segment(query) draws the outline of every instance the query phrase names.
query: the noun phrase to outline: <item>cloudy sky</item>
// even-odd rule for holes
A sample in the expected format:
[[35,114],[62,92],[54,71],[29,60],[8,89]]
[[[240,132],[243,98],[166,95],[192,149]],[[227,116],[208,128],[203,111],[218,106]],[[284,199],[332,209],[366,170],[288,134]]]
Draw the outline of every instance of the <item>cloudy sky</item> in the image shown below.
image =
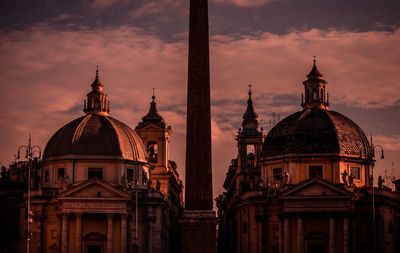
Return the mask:
[[[111,115],[134,128],[148,110],[153,86],[155,89],[159,111],[173,129],[171,159],[178,161],[180,175],[184,177],[185,123],[187,64],[188,0],[2,0],[0,4],[0,162],[6,166],[12,161],[18,146],[26,143],[31,132],[34,143],[44,148],[48,140],[55,131],[70,121],[82,115],[83,101],[94,78],[96,65],[100,65],[100,77],[110,98]],[[235,136],[245,110],[248,84],[253,84],[254,103],[263,127],[268,131],[273,112],[282,118],[300,109],[302,82],[311,68],[313,56],[317,55],[317,65],[327,81],[330,95],[331,109],[341,112],[358,123],[368,136],[372,134],[375,142],[384,146],[386,159],[377,163],[379,174],[391,176],[394,167],[396,178],[400,177],[400,14],[400,2],[396,0],[338,0],[332,1],[310,0],[209,0],[211,53],[214,193],[219,193],[230,161],[236,154]]]

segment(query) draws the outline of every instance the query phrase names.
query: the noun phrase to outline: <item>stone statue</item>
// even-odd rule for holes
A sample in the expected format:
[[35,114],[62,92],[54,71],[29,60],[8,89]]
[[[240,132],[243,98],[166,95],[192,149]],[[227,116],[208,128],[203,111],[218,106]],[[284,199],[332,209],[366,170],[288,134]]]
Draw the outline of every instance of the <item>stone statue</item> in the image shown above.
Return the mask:
[[284,174],[285,181],[285,185],[288,185],[290,180],[290,176],[288,172],[289,171],[285,171],[285,176]]
[[127,189],[128,187],[128,183],[127,179],[125,175],[125,173],[124,173],[121,178],[121,182],[120,182],[123,188],[123,189]]
[[342,173],[341,172],[343,184],[347,186],[348,185],[347,178],[348,174],[346,170]]
[[354,175],[351,173],[349,177],[349,186],[354,186]]
[[259,183],[259,189],[262,190],[266,187],[265,186],[263,179],[261,179]]
[[385,180],[381,177],[383,176],[379,176],[378,179],[378,188],[381,188],[379,189],[383,188],[383,184]]
[[160,189],[161,185],[160,182],[157,178],[156,186],[156,190],[159,191],[160,191]]
[[10,173],[5,166],[2,166],[1,171],[1,178],[0,178],[2,182],[6,182],[10,181]]
[[370,175],[368,181],[369,186],[371,186],[372,188],[374,181],[374,179],[372,175]]
[[67,174],[66,172],[62,178],[61,185],[63,189],[66,189],[68,187],[69,181],[69,176]]

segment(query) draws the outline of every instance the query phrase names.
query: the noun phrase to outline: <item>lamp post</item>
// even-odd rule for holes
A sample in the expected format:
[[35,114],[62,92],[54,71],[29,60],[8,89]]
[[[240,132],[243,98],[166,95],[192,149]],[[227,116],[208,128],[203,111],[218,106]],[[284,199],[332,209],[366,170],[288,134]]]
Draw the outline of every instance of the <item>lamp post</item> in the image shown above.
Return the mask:
[[32,216],[34,215],[33,214],[30,209],[31,203],[31,176],[32,162],[35,150],[38,150],[39,154],[38,158],[40,159],[41,155],[41,149],[40,147],[36,145],[32,146],[31,141],[31,135],[29,135],[29,140],[28,145],[22,145],[18,147],[18,152],[17,159],[20,159],[20,154],[22,149],[25,149],[25,156],[28,160],[28,192],[27,201],[26,232],[26,252],[29,253],[30,249],[29,245],[30,243],[30,225],[33,221]]
[[[375,203],[374,184],[372,180],[372,206],[373,232],[373,252],[376,253],[376,222],[375,207]],[[374,145],[372,142],[372,136],[371,139],[371,159],[374,160],[375,158],[375,150],[377,147],[381,149],[381,159],[384,159],[384,150],[382,146],[380,145]],[[372,177],[374,180],[374,163],[372,163],[372,169],[371,174],[372,172]]]

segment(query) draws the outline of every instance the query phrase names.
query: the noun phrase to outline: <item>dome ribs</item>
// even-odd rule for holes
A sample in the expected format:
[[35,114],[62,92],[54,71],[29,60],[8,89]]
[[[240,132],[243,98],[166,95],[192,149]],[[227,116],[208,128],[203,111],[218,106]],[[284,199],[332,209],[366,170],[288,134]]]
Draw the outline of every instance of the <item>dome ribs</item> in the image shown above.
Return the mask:
[[145,161],[146,157],[145,149],[141,140],[133,130],[123,123],[111,117],[102,115],[87,115],[70,122],[55,133],[50,139],[46,146],[43,159],[56,158],[70,155],[74,155],[77,159],[89,156],[106,156],[113,157],[117,159],[135,160]]
[[368,152],[370,148],[367,138],[359,126],[351,120],[343,115],[334,111],[315,109],[307,109],[292,114],[280,122],[273,128],[271,129],[266,138],[263,147],[263,154],[267,159],[279,156],[292,156],[312,154],[331,154],[355,156],[359,156],[360,152]]

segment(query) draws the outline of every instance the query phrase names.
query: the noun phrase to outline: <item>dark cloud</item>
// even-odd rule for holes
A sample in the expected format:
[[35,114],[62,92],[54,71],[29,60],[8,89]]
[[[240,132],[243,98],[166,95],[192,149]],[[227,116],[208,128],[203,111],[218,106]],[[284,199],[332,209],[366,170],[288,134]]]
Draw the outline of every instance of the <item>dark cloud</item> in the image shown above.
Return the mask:
[[[354,31],[387,30],[393,31],[400,26],[400,17],[398,13],[400,9],[400,2],[396,0],[379,1],[375,0],[342,0],[332,1],[310,0],[271,0],[210,0],[210,32],[214,35],[252,35],[265,32],[283,34],[296,30],[304,31],[312,28],[323,29],[342,29]],[[78,29],[82,27],[93,28],[113,26],[133,25],[153,33],[165,39],[174,39],[177,35],[187,33],[188,21],[188,1],[180,0],[140,0],[136,1],[120,0],[2,0],[0,4],[0,29],[23,29],[39,23],[55,26],[59,29]]]
[[389,134],[394,135],[400,135],[400,105],[396,104],[396,105],[375,108],[361,107],[353,107],[348,104],[340,104],[332,106],[332,109],[336,110],[340,112],[348,117],[352,119],[362,127],[366,133],[376,135],[385,135]]

